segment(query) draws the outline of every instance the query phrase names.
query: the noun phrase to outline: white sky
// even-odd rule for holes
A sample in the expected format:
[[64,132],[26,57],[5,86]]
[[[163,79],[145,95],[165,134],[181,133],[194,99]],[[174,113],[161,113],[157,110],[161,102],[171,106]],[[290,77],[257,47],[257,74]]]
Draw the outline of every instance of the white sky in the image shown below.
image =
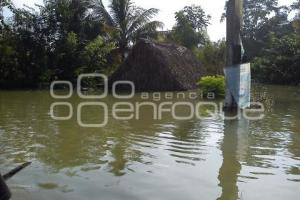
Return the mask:
[[[160,11],[155,20],[162,21],[165,25],[164,30],[171,29],[175,22],[174,13],[180,10],[185,6],[192,5],[192,4],[199,5],[204,9],[206,13],[212,16],[211,24],[208,28],[208,33],[211,39],[215,41],[225,37],[225,23],[220,23],[220,19],[224,9],[225,0],[133,0],[137,6],[145,8],[158,8]],[[42,4],[43,0],[13,0],[14,4],[19,7],[25,4],[32,7],[35,3]],[[279,0],[281,5],[288,5],[297,0]],[[103,0],[106,5],[110,0]]]

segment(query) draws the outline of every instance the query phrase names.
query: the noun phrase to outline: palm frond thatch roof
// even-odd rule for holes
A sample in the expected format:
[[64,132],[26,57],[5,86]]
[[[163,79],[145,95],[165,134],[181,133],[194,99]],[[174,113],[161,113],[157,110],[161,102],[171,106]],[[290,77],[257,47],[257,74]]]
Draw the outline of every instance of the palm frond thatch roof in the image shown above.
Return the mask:
[[[143,39],[136,44],[127,58],[115,73],[109,79],[110,85],[115,81],[126,80],[134,82],[136,90],[140,92],[153,91],[184,91],[194,89],[197,87],[196,83],[205,73],[201,64],[189,49],[179,45],[155,42]],[[117,87],[120,89],[127,89],[125,88]]]

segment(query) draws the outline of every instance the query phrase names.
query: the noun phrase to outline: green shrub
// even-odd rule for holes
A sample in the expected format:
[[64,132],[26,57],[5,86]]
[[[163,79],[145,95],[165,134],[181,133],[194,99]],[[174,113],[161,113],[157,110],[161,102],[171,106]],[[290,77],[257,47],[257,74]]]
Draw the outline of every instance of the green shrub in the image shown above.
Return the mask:
[[204,96],[207,96],[208,93],[214,93],[216,97],[224,97],[225,95],[225,80],[224,76],[219,76],[220,75],[216,76],[210,76],[202,77],[200,81],[198,83],[202,91]]

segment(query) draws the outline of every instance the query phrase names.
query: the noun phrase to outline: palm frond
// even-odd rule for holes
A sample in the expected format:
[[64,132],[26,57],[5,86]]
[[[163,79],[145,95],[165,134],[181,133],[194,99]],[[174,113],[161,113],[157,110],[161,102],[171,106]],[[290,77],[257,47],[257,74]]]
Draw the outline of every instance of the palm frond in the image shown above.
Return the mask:
[[164,24],[162,22],[158,21],[154,21],[147,23],[143,25],[143,26],[136,30],[131,34],[129,39],[135,41],[141,38],[152,38],[156,37],[157,33],[157,29],[159,28],[163,28]]
[[150,21],[159,11],[158,9],[152,8],[151,9],[145,10],[146,9],[141,9],[137,10],[137,12],[133,17],[132,22],[128,30],[128,33],[131,33],[140,28]]
[[91,0],[90,2],[90,6],[93,10],[92,15],[93,18],[97,19],[106,24],[110,26],[115,26],[115,23],[112,17],[107,10],[104,5],[102,1],[103,0]]
[[156,29],[163,26],[162,22],[155,21],[151,22],[151,20],[160,10],[153,8],[149,9],[145,9],[135,6],[132,0],[110,0],[109,13],[103,4],[102,0],[91,0],[90,6],[93,17],[103,23],[105,29],[105,32],[109,32],[111,37],[118,45],[122,52],[123,57],[125,57],[125,50],[129,45],[133,43],[138,39],[142,37],[154,37],[156,34]]
[[128,21],[127,21],[132,11],[132,2],[129,0],[112,0],[110,7],[111,11],[111,16],[116,24],[117,24],[123,29],[125,29]]

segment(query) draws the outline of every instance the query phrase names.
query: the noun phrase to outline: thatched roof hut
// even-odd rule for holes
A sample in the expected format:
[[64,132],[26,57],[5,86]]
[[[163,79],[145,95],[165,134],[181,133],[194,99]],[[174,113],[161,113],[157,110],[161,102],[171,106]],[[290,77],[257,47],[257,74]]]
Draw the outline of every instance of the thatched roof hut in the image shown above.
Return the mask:
[[[191,51],[184,47],[173,44],[160,43],[147,40],[140,40],[133,48],[131,52],[123,64],[119,68],[109,79],[110,84],[115,81],[124,80],[135,82],[136,91],[144,92],[149,91],[183,91],[197,88],[196,82],[203,76],[204,72],[200,62],[196,58]],[[119,89],[126,89],[124,88],[118,88]]]

